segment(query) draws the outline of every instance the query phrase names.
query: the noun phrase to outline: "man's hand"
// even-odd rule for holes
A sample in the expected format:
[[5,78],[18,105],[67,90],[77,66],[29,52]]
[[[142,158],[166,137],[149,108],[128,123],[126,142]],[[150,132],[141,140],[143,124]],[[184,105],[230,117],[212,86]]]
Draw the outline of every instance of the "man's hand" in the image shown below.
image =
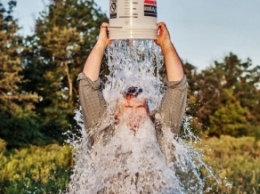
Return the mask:
[[158,28],[158,36],[156,40],[155,41],[161,48],[165,63],[166,68],[167,76],[168,81],[180,81],[183,77],[184,74],[183,71],[182,63],[174,46],[171,41],[170,34],[164,22],[160,22],[157,24]]
[[166,25],[164,22],[160,22],[157,24],[158,28],[158,36],[156,40],[155,39],[155,43],[161,47],[163,49],[165,46],[173,44],[171,42],[171,40],[170,35]]
[[108,28],[109,24],[104,22],[100,27],[100,30],[97,43],[95,43],[103,49],[105,49],[111,42],[111,40],[109,40],[108,35]]

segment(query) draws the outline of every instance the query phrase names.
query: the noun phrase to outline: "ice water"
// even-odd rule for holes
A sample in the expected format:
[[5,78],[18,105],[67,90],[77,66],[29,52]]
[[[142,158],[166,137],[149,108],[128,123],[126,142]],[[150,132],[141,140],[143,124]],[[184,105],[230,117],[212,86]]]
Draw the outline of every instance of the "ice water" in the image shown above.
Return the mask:
[[[82,124],[81,136],[70,141],[74,147],[73,151],[75,164],[71,178],[70,185],[68,189],[68,193],[88,194],[99,193],[116,193],[120,194],[151,193],[162,193],[177,194],[181,193],[190,194],[197,194],[207,192],[211,188],[205,188],[205,181],[207,177],[215,177],[209,166],[203,162],[201,153],[197,152],[190,143],[199,140],[191,131],[189,124],[189,118],[185,117],[183,123],[184,132],[182,136],[177,138],[169,129],[161,144],[159,144],[154,124],[150,119],[145,120],[138,130],[134,132],[130,129],[126,122],[122,122],[117,125],[113,124],[114,113],[118,105],[123,99],[122,94],[128,87],[133,86],[144,89],[140,97],[147,99],[150,113],[154,114],[158,109],[165,89],[161,72],[163,65],[163,59],[160,48],[151,40],[116,40],[107,48],[106,57],[108,62],[109,74],[104,85],[103,92],[104,97],[108,105],[106,112],[106,118],[102,119],[102,123],[95,131],[101,131],[112,126],[113,128],[113,135],[105,142],[103,137],[98,140],[91,146],[89,144],[89,135]],[[82,123],[80,112],[78,112],[77,120]]]

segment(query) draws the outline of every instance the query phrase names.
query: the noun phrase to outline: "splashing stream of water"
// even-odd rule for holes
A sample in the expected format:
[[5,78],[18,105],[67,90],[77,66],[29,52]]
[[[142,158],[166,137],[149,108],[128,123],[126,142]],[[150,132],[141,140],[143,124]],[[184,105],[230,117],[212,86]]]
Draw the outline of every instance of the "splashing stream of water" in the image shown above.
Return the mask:
[[[150,113],[155,113],[159,106],[163,95],[164,89],[163,83],[159,73],[163,64],[163,59],[160,48],[150,40],[117,40],[110,45],[107,50],[108,65],[110,72],[103,90],[103,95],[108,104],[106,117],[97,131],[113,126],[113,135],[107,140],[103,137],[96,141],[94,145],[90,147],[88,141],[88,136],[82,124],[81,137],[70,139],[70,143],[74,146],[74,157],[75,163],[68,193],[90,194],[95,193],[167,193],[171,194],[178,193],[203,193],[205,190],[205,176],[215,177],[210,168],[202,161],[202,155],[195,150],[189,142],[199,139],[191,132],[188,122],[188,118],[184,118],[184,136],[177,139],[168,129],[169,132],[161,145],[159,145],[154,124],[150,119],[145,119],[143,123],[137,131],[133,132],[129,127],[126,122],[122,122],[118,125],[114,125],[114,113],[120,103],[123,99],[122,94],[129,86],[135,86],[144,89],[139,98],[145,99],[148,104]],[[201,169],[206,169],[206,175],[202,175]]]

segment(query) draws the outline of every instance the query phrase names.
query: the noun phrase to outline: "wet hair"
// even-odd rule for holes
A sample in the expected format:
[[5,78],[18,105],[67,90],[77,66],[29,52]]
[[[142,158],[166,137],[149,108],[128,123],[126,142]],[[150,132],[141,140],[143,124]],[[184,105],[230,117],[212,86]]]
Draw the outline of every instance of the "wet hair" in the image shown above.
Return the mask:
[[[132,98],[136,98],[137,96],[143,92],[143,89],[135,86],[130,86],[132,87],[127,88],[127,90],[123,92],[123,96],[126,98],[128,97]],[[149,110],[149,108],[148,102],[146,99],[145,101],[145,105],[147,113],[151,112]]]
[[130,87],[123,93],[124,97],[136,97],[141,93],[143,92],[143,89],[138,87],[132,86]]

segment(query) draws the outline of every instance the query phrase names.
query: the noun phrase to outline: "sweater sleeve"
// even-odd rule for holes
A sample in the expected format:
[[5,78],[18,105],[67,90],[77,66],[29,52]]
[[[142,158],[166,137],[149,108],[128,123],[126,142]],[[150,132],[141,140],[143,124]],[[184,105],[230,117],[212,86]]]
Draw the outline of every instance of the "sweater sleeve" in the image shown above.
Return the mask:
[[180,131],[180,127],[182,123],[183,117],[185,112],[187,95],[187,87],[188,85],[186,80],[186,76],[185,76],[179,81],[165,81],[167,86],[167,88],[162,100],[162,102],[159,109],[159,113],[162,120],[162,125],[165,127],[170,127],[173,133],[174,133],[178,134]]
[[82,114],[83,114],[84,125],[86,129],[88,129],[92,128],[96,125],[97,125],[100,118],[101,118],[105,111],[106,103],[104,99],[103,95],[100,89],[101,87],[101,80],[99,79],[95,81],[90,80],[83,72],[78,75],[79,87],[79,96]]

